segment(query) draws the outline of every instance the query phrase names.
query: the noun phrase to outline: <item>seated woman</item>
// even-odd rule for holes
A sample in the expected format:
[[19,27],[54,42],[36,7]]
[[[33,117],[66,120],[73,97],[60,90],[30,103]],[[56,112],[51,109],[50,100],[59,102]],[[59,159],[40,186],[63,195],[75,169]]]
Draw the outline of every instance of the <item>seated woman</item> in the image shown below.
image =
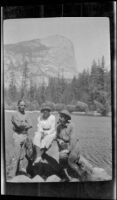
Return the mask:
[[49,149],[51,147],[52,143],[56,136],[55,126],[56,120],[55,121],[55,116],[50,113],[51,112],[51,108],[48,106],[43,106],[41,109],[41,114],[43,115],[39,116],[38,120],[37,131],[35,134],[33,141],[34,147],[35,145],[36,153],[36,159],[34,161],[33,165],[34,165],[39,162],[41,161],[43,153]]

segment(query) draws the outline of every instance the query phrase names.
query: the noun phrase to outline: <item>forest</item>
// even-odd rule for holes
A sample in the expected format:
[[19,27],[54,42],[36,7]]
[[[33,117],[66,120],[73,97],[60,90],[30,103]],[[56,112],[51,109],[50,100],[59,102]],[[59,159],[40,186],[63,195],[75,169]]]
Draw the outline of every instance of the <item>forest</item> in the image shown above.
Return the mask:
[[[28,67],[25,63],[24,69],[22,75],[22,81],[21,88],[17,88],[15,82],[14,73],[15,72],[11,71],[10,78],[10,83],[8,89],[4,88],[4,103],[5,109],[12,110],[17,109],[17,101],[21,98],[25,100],[27,110],[40,110],[40,108],[43,103],[47,104],[51,106],[52,110],[59,111],[62,109],[67,108],[71,112],[75,111],[80,112],[87,112],[85,113],[96,111],[102,115],[102,116],[106,116],[111,110],[111,70],[107,70],[105,66],[105,60],[104,56],[96,62],[97,61],[93,60],[89,71],[85,69],[79,73],[70,80],[65,79],[63,75],[58,74],[58,77],[49,77],[48,84],[43,83],[37,87],[33,82],[32,78],[28,76],[29,70],[28,72]],[[27,87],[27,81],[31,83]]]

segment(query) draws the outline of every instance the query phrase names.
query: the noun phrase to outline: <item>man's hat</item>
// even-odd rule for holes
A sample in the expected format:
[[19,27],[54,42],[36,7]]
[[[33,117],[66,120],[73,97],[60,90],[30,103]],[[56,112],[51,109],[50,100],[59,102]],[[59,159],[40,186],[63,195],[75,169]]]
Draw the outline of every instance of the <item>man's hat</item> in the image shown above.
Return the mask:
[[42,105],[41,110],[42,113],[44,110],[48,110],[50,113],[51,109],[50,106],[46,105]]
[[64,115],[65,116],[70,120],[71,120],[71,116],[68,110],[63,110],[59,112],[61,113],[60,114]]

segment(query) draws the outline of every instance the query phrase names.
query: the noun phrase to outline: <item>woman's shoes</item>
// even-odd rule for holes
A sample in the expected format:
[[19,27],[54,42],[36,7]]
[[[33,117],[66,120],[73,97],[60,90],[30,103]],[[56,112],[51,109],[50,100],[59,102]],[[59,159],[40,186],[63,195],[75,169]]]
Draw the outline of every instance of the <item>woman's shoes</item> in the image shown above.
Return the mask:
[[43,159],[41,157],[37,157],[35,161],[33,162],[33,166],[41,161]]

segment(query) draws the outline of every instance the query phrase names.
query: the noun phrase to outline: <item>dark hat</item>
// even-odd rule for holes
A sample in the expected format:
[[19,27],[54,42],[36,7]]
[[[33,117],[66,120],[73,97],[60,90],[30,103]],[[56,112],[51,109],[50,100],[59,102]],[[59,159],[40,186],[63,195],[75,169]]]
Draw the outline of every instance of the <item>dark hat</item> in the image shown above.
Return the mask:
[[41,110],[42,113],[44,110],[48,110],[50,113],[51,109],[50,106],[46,105],[42,105]]
[[65,110],[61,110],[63,111],[60,111],[60,115],[61,114],[65,116],[70,120],[71,119],[71,115],[70,115],[69,111]]

